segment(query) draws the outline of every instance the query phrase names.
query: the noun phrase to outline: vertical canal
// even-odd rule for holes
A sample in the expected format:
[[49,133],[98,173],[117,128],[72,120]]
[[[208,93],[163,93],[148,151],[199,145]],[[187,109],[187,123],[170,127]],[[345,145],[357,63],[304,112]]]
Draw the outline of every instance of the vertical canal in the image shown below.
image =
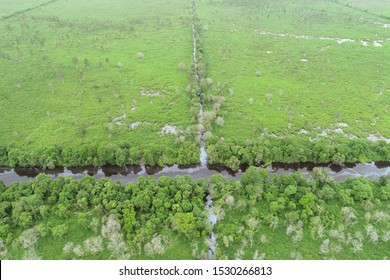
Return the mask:
[[[193,58],[195,78],[197,85],[197,96],[199,104],[199,111],[198,116],[199,124],[201,123],[201,119],[203,115],[204,110],[203,109],[203,98],[202,93],[203,95],[201,84],[201,79],[204,77],[200,77],[199,70],[198,47],[198,33],[196,27],[197,18],[195,14],[195,4],[193,1],[191,10],[192,22],[192,28],[193,50]],[[198,135],[200,147],[200,163],[202,167],[207,166],[207,154],[205,146],[204,135],[204,131],[201,129],[199,129]]]
[[[195,11],[195,4],[193,1],[191,10],[192,22],[192,28],[193,50],[193,57],[195,78],[197,85],[197,96],[199,104],[198,122],[201,124],[201,120],[204,112],[203,107],[203,93],[202,89],[201,80],[205,77],[201,77],[199,69],[199,54],[198,49],[199,37],[198,39],[199,34],[197,31],[197,19]],[[208,219],[210,223],[211,227],[211,232],[208,237],[208,241],[209,247],[208,256],[211,260],[214,256],[216,244],[216,238],[214,234],[213,228],[217,220],[216,216],[212,209],[212,201],[209,188],[206,198],[205,207],[208,211]],[[207,167],[207,158],[208,158],[205,145],[204,136],[204,132],[200,124],[198,135],[200,147],[200,161],[201,167]]]

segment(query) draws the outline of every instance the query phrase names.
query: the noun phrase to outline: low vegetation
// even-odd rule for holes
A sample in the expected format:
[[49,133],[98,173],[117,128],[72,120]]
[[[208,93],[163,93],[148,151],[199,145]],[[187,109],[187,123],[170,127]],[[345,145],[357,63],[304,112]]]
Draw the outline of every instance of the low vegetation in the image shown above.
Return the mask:
[[[198,15],[201,24],[200,35],[206,60],[206,74],[214,82],[205,89],[205,114],[212,116],[202,125],[213,134],[206,139],[210,161],[224,163],[235,169],[238,163],[250,163],[275,161],[290,162],[370,161],[389,159],[390,128],[389,123],[390,81],[385,69],[389,68],[390,29],[389,20],[330,1],[291,1],[287,0],[267,1],[248,0],[240,1],[223,0],[219,1],[203,1],[197,5]],[[348,1],[363,3],[367,6],[384,5],[383,1]],[[358,152],[359,148],[351,148],[362,146],[364,151]],[[224,102],[215,102],[216,97]],[[321,150],[319,157],[316,151]],[[357,152],[361,155],[351,155]]]
[[[187,3],[177,0],[166,3],[154,0],[145,5],[143,1],[113,1],[100,0],[96,2],[72,0],[54,2],[0,21],[0,61],[1,65],[0,104],[2,109],[0,113],[0,165],[13,166],[36,166],[47,168],[58,166],[146,164],[154,165],[199,163],[197,137],[197,116],[198,108],[196,96],[186,90],[192,75],[190,50],[192,46],[191,23]],[[6,1],[1,6],[7,15],[25,9],[26,1]],[[41,1],[30,2],[31,7],[40,5]],[[165,130],[167,126],[174,129]]]

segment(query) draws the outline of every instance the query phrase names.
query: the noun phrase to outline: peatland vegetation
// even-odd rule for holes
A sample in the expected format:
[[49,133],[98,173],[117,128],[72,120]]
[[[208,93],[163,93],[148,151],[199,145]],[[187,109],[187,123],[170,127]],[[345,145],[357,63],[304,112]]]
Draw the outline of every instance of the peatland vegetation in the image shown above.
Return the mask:
[[[191,93],[192,59],[190,52],[192,47],[191,24],[188,3],[176,0],[165,3],[157,0],[149,1],[147,5],[142,1],[105,1],[70,0],[54,2],[0,21],[0,108],[0,165],[12,166],[53,168],[57,166],[114,165],[144,164],[152,165],[199,163],[197,136],[197,114],[199,107],[196,97]],[[27,1],[2,1],[1,15],[8,16],[26,8]],[[36,1],[30,5],[39,6],[43,1]]]
[[[238,1],[223,0],[219,1],[201,1],[197,6],[197,13],[201,24],[200,35],[206,63],[207,82],[204,89],[205,117],[204,125],[210,163],[222,163],[237,170],[240,163],[268,163],[272,161],[291,162],[361,162],[389,159],[390,126],[389,109],[390,99],[389,76],[385,70],[389,68],[390,54],[390,21],[380,16],[331,1],[291,1],[287,0],[265,1],[250,0]],[[388,5],[381,1],[348,1],[364,3],[367,8]]]

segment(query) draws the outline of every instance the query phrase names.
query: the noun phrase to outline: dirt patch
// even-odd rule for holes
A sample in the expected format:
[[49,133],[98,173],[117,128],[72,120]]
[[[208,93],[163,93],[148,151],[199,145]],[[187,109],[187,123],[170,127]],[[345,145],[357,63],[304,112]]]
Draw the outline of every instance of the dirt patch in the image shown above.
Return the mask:
[[117,117],[113,119],[113,122],[115,122],[115,124],[120,125],[124,125],[124,123],[122,121],[126,118],[127,114],[125,113],[121,116]]
[[390,28],[390,24],[389,23],[375,22],[373,23],[379,25],[380,25],[384,28]]
[[350,42],[354,42],[355,40],[347,38],[340,38],[324,37],[320,36],[322,37],[307,35],[300,34],[280,33],[274,33],[266,31],[260,31],[256,30],[254,31],[262,35],[269,35],[281,37],[289,37],[299,39],[309,39],[324,40],[328,40],[335,41],[340,44],[343,43]]
[[382,136],[378,137],[373,134],[371,134],[366,138],[369,140],[373,142],[382,141],[380,140],[387,142],[385,143],[389,143],[390,145],[390,139],[388,138],[386,138]]
[[129,124],[129,126],[131,129],[135,129],[142,124],[151,124],[148,122],[144,122],[139,121]]
[[348,127],[349,125],[347,123],[343,122],[338,122],[337,125],[339,127]]
[[161,128],[160,134],[170,134],[177,135],[178,133],[178,128],[175,126],[169,125],[165,125],[165,126]]
[[167,92],[168,91],[162,90],[156,90],[145,88],[141,88],[140,90],[140,94],[143,96],[160,97],[164,97]]

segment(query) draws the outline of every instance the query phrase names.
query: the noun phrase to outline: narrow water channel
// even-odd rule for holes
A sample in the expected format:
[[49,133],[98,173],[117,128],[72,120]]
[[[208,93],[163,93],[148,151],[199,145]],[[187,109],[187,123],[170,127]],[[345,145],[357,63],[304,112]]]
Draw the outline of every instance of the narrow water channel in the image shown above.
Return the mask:
[[[204,112],[203,107],[203,101],[201,84],[199,72],[197,44],[196,20],[195,11],[195,5],[193,2],[192,5],[191,13],[192,19],[192,28],[193,50],[193,58],[195,78],[199,91],[196,93],[198,98],[199,104],[199,108],[198,119],[200,124]],[[204,138],[204,133],[202,129],[199,129],[199,134],[198,139],[199,137],[200,151],[200,163],[202,167],[207,166],[207,155],[205,143]]]
[[[203,100],[201,82],[201,78],[199,74],[198,56],[197,45],[197,40],[195,8],[195,4],[193,1],[191,10],[192,16],[192,28],[193,50],[193,58],[195,77],[198,89],[197,95],[199,104],[198,122],[201,124],[201,120],[204,112],[203,107]],[[214,233],[213,228],[216,222],[216,217],[212,211],[212,199],[209,193],[206,198],[206,202],[205,209],[208,209],[209,214],[208,218],[211,226],[211,232],[208,238],[209,244],[209,250],[208,255],[211,260],[214,255],[216,243],[216,239]],[[200,164],[201,168],[207,167],[207,157],[208,159],[204,137],[204,132],[200,125],[198,134],[199,133],[200,157]]]

